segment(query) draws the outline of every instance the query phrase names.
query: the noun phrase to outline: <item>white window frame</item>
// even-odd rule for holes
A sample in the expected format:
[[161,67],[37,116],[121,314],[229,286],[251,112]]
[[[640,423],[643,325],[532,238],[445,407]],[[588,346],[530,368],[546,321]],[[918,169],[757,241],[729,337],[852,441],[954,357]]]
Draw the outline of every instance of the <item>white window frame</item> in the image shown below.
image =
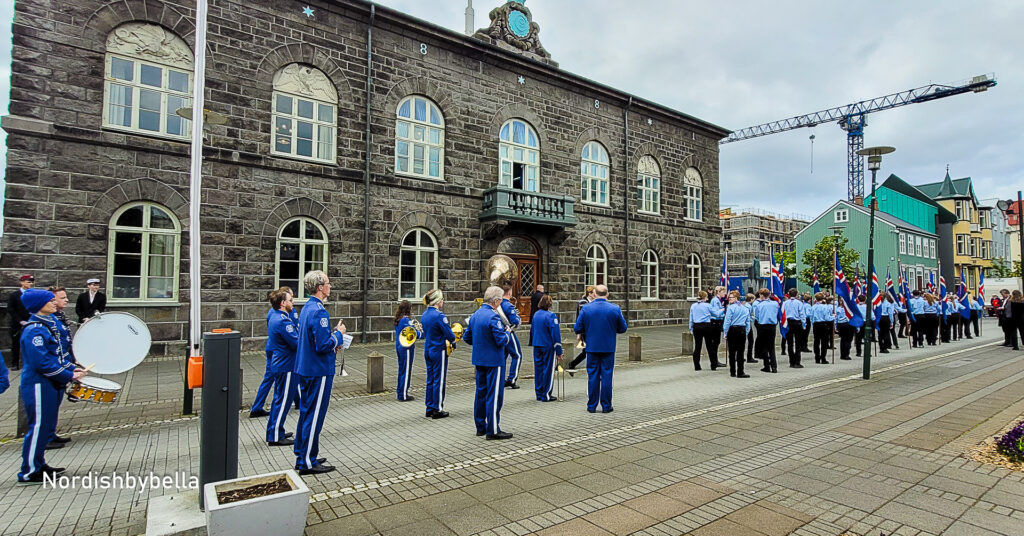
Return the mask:
[[[105,60],[104,92],[102,111],[103,128],[184,141],[190,140],[191,128],[190,121],[176,115],[177,109],[192,106],[192,70],[187,70],[177,67],[122,54],[107,53]],[[142,90],[160,94],[159,130],[144,129],[139,126],[142,109]],[[110,110],[114,106],[125,107],[111,103],[111,86],[123,86],[131,92],[131,104],[127,106],[131,113],[130,124],[113,123]],[[132,81],[113,78],[112,65],[115,59],[132,62]],[[141,73],[144,66],[161,69],[161,88],[142,84]],[[172,71],[186,75],[187,84],[185,92],[175,91],[169,87],[170,73]],[[181,134],[176,134],[167,132],[168,119],[180,124]],[[180,99],[180,106],[174,105],[172,110],[168,102],[173,99]]]
[[905,241],[906,237],[906,234],[901,232],[899,235],[899,248],[900,254],[906,254],[906,245]]
[[[541,192],[540,153],[539,137],[533,126],[524,119],[514,118],[505,122],[499,132],[499,150],[498,185],[528,192]],[[515,173],[516,166],[522,166],[521,188],[515,188]],[[523,142],[515,141],[516,126],[522,124],[523,128]]]
[[923,243],[922,245],[923,240],[921,236],[914,236],[915,248],[915,255],[918,257],[923,257]]
[[929,257],[933,259],[937,258],[936,257],[936,240],[934,239],[929,239],[929,249],[930,253]]
[[834,223],[845,223],[849,221],[849,209],[837,209],[834,213]]
[[691,253],[686,269],[686,293],[688,301],[696,301],[698,293],[701,287],[702,267],[702,262],[699,256],[695,253]]
[[660,166],[655,158],[650,155],[645,155],[639,159],[637,167],[638,212],[647,214],[660,215],[661,185],[661,173]]
[[[329,241],[327,231],[321,223],[309,216],[297,216],[287,220],[279,227],[275,247],[275,288],[281,288],[281,247],[285,244],[294,244],[298,246],[299,256],[298,260],[299,272],[296,287],[292,289],[294,303],[305,303],[308,299],[303,283],[303,278],[310,270],[306,269],[307,264],[316,263],[312,268],[326,272],[329,255]],[[306,250],[308,245],[322,246],[323,258],[320,262],[306,260]],[[298,238],[282,236],[286,227],[296,221],[300,222]],[[322,239],[306,238],[306,225],[312,225],[318,229]]]
[[956,234],[956,254],[962,256],[966,255],[967,248],[966,241],[967,236],[962,234]]
[[643,252],[641,259],[642,300],[655,300],[659,299],[659,262],[657,254],[654,250],[649,249]]
[[[324,164],[336,164],[337,160],[338,103],[337,92],[329,78],[321,70],[308,66],[295,63],[285,66],[275,74],[271,104],[271,122],[270,155]],[[300,124],[308,124],[310,128],[310,156],[298,154],[299,132]],[[312,111],[309,117],[301,115],[300,108],[302,102],[311,105]],[[279,109],[281,99],[290,99],[290,106],[288,110]],[[288,122],[288,131],[279,131],[281,121]],[[322,112],[327,107],[329,119],[325,119]],[[330,141],[323,142],[324,134],[330,135]],[[321,153],[323,143],[327,145],[326,154]],[[285,145],[289,150],[282,150],[278,145]]]
[[[702,196],[703,188],[703,181],[702,176],[697,168],[691,167],[684,170],[683,198],[684,220],[700,222],[703,218],[702,210],[703,210]],[[776,225],[777,231],[781,227],[777,221]]]
[[[395,154],[394,166],[396,175],[408,176],[432,180],[444,180],[444,170],[445,118],[439,107],[430,99],[422,95],[410,95],[402,100],[396,109]],[[417,118],[420,103],[422,103],[424,115],[422,120]],[[417,161],[422,165],[422,172],[416,172]],[[405,161],[405,170],[401,169],[403,157]],[[400,152],[404,144],[406,150],[404,155]],[[408,107],[408,115],[403,115],[403,110]],[[420,156],[416,157],[418,151],[420,151]],[[436,164],[436,174],[433,168]],[[434,156],[438,157],[435,163]]]
[[[175,214],[165,206],[149,201],[139,201],[126,204],[114,212],[109,221],[107,268],[107,279],[109,286],[108,302],[112,304],[164,305],[177,305],[179,289],[180,270],[181,226]],[[139,296],[132,298],[117,297],[115,286],[118,277],[115,273],[116,244],[117,234],[141,234],[141,251],[137,254],[140,258]],[[155,235],[173,237],[173,265],[171,277],[173,281],[172,295],[168,297],[148,297],[150,261],[154,255],[150,254],[151,238]],[[141,227],[121,226],[116,223],[122,214],[135,207],[143,206],[143,223]],[[174,225],[174,229],[158,229],[151,226],[152,210],[155,208],[167,214]],[[158,255],[162,257],[169,257],[172,255]]]
[[[430,231],[424,228],[413,228],[404,234],[400,243],[400,254],[398,258],[398,290],[399,299],[419,298],[423,296],[430,290],[438,287],[438,240]],[[424,267],[423,258],[423,253],[430,253],[433,260],[432,266],[429,266],[432,280],[428,281],[421,278]],[[402,270],[403,266],[412,266],[414,270],[414,276],[412,282],[402,278]],[[415,261],[412,265],[405,265],[402,260],[405,252],[413,252]],[[410,282],[413,286],[413,294],[403,294],[402,286]],[[406,239],[414,232],[416,236],[415,245],[405,245]],[[431,240],[433,246],[422,246],[422,239],[425,235]]]
[[610,206],[610,158],[606,148],[599,141],[593,140],[586,143],[581,153],[581,203],[602,206]]
[[608,284],[608,257],[607,250],[599,244],[593,244],[588,248],[586,256],[586,285]]

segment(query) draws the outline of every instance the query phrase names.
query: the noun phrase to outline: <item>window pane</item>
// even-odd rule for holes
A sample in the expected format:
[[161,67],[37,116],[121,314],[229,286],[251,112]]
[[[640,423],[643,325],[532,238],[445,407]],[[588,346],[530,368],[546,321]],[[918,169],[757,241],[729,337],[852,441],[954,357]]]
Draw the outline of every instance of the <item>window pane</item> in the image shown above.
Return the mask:
[[276,101],[277,112],[284,114],[292,114],[292,98],[287,96],[282,95],[278,95]]
[[156,278],[150,277],[148,280],[149,289],[147,297],[150,298],[173,298],[173,278]]
[[398,114],[400,117],[411,118],[411,109],[410,100],[406,100],[406,101],[402,103],[399,109]]
[[279,247],[279,257],[281,261],[297,261],[299,258],[299,245],[294,243],[286,243],[282,242]]
[[160,208],[151,205],[150,227],[157,229],[173,229],[175,228],[173,220],[169,214]]
[[134,62],[115,57],[111,57],[111,77],[119,80],[132,81],[134,72]]
[[425,135],[426,128],[422,126],[414,125],[413,132],[413,139],[416,141],[424,141],[426,136]]
[[409,138],[409,123],[402,121],[397,121],[396,131],[397,137],[402,138]]
[[116,223],[119,226],[142,227],[143,223],[143,205],[138,205],[124,211],[119,217]]
[[409,143],[404,141],[398,141],[396,145],[396,151],[398,155],[407,157],[409,154]]
[[162,77],[162,68],[145,64],[141,64],[140,81],[143,85],[146,85],[159,88],[163,88]]
[[296,220],[287,224],[283,229],[280,236],[287,238],[299,238],[300,232],[301,220]]
[[409,161],[408,157],[398,157],[396,163],[397,171],[402,172],[409,172]]
[[129,87],[117,84],[109,84],[109,101],[108,120],[110,124],[121,126],[131,126],[132,118],[132,100],[133,90]]
[[173,255],[175,250],[175,235],[150,234],[150,255]]
[[160,130],[160,123],[161,93],[147,90],[140,90],[139,128],[145,130],[157,132]]
[[417,241],[417,237],[418,231],[414,231],[409,233],[404,237],[403,242],[403,246],[416,246]]
[[179,92],[185,93],[189,93],[189,74],[172,70],[168,70],[168,89]]
[[441,131],[438,129],[429,129],[429,142],[434,145],[440,145],[440,135]]
[[324,257],[324,246],[320,244],[305,244],[305,259],[307,263],[311,263],[322,264]]
[[334,123],[334,107],[329,105],[318,104],[318,120],[322,122],[329,123]]
[[426,122],[426,102],[421,99],[415,99],[415,120],[420,121]]
[[150,280],[154,277],[168,277],[173,275],[173,257],[167,256],[150,256],[148,265]]
[[312,223],[307,221],[305,224],[305,239],[323,240],[323,235],[318,226]]
[[176,135],[183,135],[185,131],[187,120],[177,115],[177,110],[186,106],[186,100],[180,97],[168,96],[167,99],[168,105],[166,115],[166,133]]
[[318,126],[318,150],[317,157],[321,159],[331,159],[333,151],[333,127],[325,126]]
[[113,298],[140,298],[140,277],[133,277],[115,276],[113,279]]
[[113,267],[115,275],[119,275],[140,276],[142,267],[140,255],[133,255],[115,254]]
[[297,115],[304,118],[313,119],[313,102],[305,100],[299,99],[297,101]]
[[437,108],[431,105],[430,110],[430,123],[437,125],[441,125],[442,123],[440,114]]
[[[294,261],[281,261],[279,271],[280,269],[279,277],[282,279],[300,279],[300,274],[299,263]],[[293,289],[298,288],[293,285]]]
[[291,152],[291,120],[279,116],[276,120],[275,151],[289,153]]
[[537,147],[537,140],[536,140],[534,132],[532,130],[528,130],[528,137],[527,144],[531,147]]
[[525,128],[526,128],[525,124],[517,121],[512,123],[513,133],[512,142],[520,144],[525,144]]
[[[142,250],[142,233],[122,232],[116,232],[114,249],[115,253],[128,253],[141,254]],[[115,272],[118,273],[125,273],[123,272]]]
[[298,138],[296,142],[296,152],[295,154],[303,156],[312,156],[312,144],[313,126],[311,123],[301,122],[297,122],[297,132]]
[[420,232],[420,246],[423,247],[434,248],[435,246],[433,238],[425,232]]

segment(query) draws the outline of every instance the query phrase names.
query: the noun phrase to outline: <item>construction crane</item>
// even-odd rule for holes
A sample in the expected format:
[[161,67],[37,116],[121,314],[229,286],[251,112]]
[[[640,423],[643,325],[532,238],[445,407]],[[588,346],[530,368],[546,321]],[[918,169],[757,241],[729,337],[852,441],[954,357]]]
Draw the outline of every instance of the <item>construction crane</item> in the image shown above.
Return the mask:
[[862,157],[856,153],[863,148],[863,129],[867,125],[866,114],[917,103],[925,102],[969,92],[982,92],[996,85],[995,75],[991,73],[977,76],[962,82],[948,85],[932,84],[868,100],[750,127],[735,131],[719,143],[724,144],[807,127],[813,127],[823,123],[836,122],[848,135],[848,198],[852,200],[858,197],[864,197],[864,170]]

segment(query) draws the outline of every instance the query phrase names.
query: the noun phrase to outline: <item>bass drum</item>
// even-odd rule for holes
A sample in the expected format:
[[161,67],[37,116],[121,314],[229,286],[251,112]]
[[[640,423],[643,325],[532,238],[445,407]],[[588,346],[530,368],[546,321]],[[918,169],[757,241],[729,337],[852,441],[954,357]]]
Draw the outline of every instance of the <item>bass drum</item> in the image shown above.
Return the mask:
[[86,367],[94,363],[91,373],[103,375],[118,374],[129,370],[140,364],[149,352],[152,341],[150,331],[144,322],[136,316],[122,312],[101,313],[79,326],[73,338],[72,347],[76,359]]

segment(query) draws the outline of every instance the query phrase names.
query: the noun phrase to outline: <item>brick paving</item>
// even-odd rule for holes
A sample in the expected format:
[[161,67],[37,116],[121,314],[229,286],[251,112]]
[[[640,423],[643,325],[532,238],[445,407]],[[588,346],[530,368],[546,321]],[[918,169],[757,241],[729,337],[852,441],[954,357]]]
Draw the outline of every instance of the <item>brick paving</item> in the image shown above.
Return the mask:
[[[1019,534],[1024,523],[1024,474],[964,459],[951,447],[967,437],[984,437],[1006,425],[1007,409],[1024,403],[1024,355],[995,345],[996,326],[987,326],[985,338],[921,350],[902,350],[874,359],[872,381],[859,380],[861,360],[780,370],[775,376],[754,371],[750,380],[734,380],[721,371],[695,373],[687,360],[678,360],[678,327],[638,330],[656,362],[621,366],[616,373],[614,414],[585,413],[585,374],[567,380],[567,401],[543,404],[533,400],[532,381],[518,391],[507,391],[501,426],[517,436],[506,442],[487,442],[473,435],[468,369],[454,375],[448,402],[452,417],[441,421],[422,419],[422,405],[394,402],[392,393],[371,397],[350,386],[333,401],[324,430],[321,450],[340,470],[306,480],[313,493],[306,534],[476,534],[487,535],[556,534],[837,535],[848,529],[860,535]],[[0,467],[11,476],[8,487],[0,486],[0,519],[4,534],[136,534],[144,532],[146,500],[166,491],[58,490],[13,485],[21,443],[0,444]],[[198,421],[188,420],[147,424],[141,415],[135,425],[102,430],[79,428],[68,448],[51,452],[48,460],[74,474],[122,472],[168,474],[198,472]],[[267,447],[262,441],[265,419],[240,418],[240,475],[286,468],[294,462],[289,449]],[[340,381],[361,385],[354,350],[348,358],[353,375]]]

